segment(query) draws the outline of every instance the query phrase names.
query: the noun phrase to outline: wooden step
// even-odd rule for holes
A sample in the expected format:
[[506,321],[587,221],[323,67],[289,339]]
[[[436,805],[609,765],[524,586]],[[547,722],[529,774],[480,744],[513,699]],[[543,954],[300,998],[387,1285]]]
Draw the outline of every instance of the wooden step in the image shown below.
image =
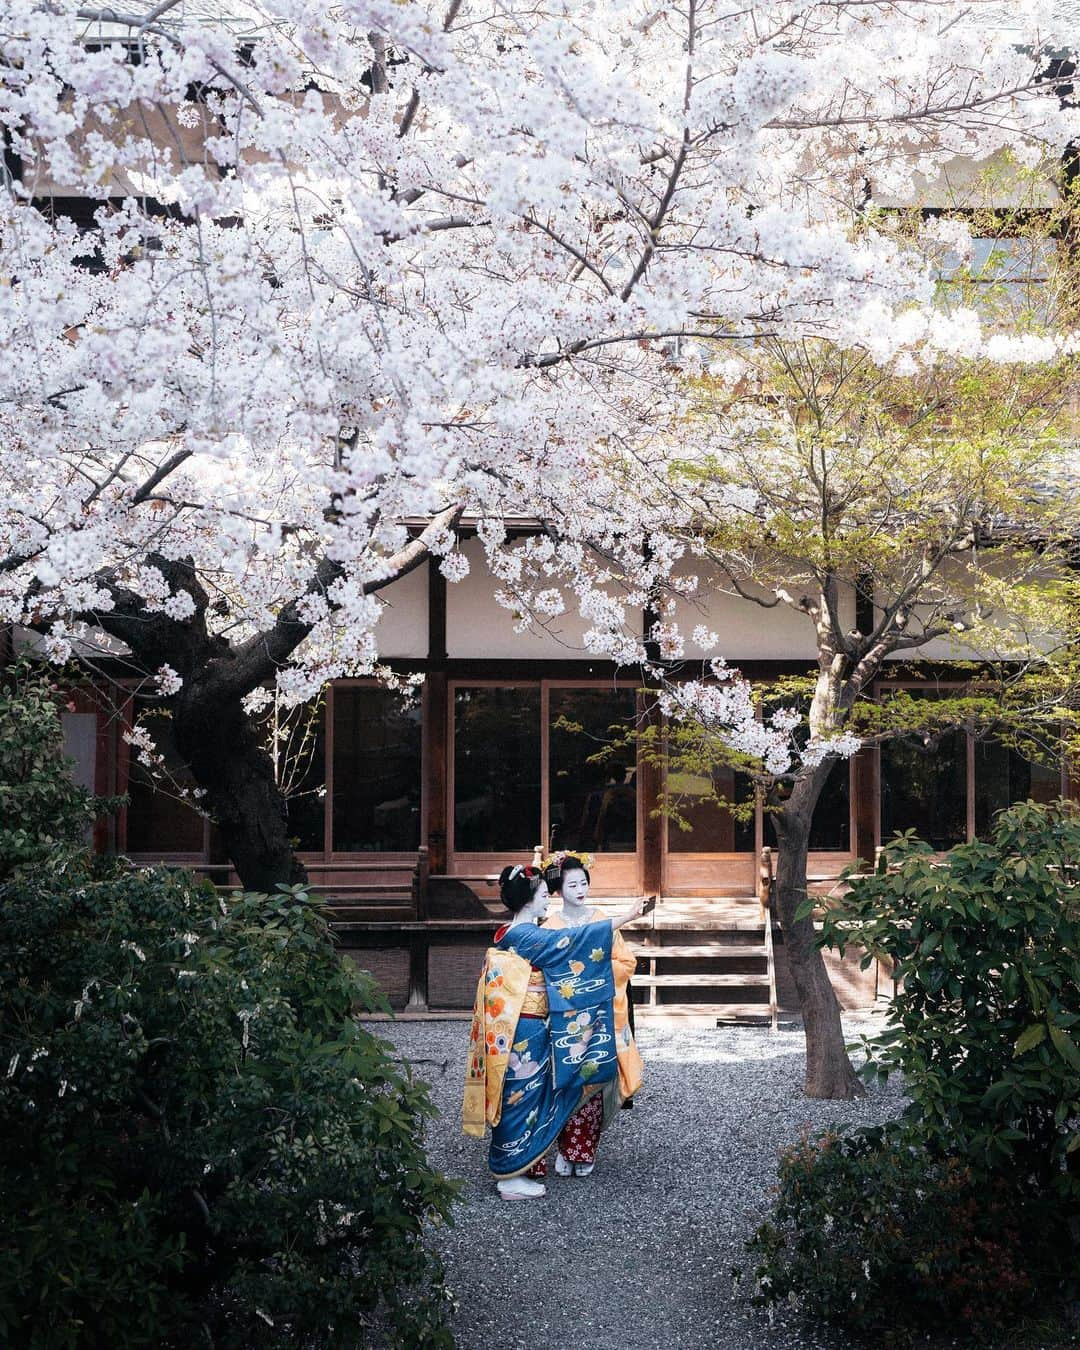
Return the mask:
[[631,980],[634,987],[666,987],[677,986],[698,988],[713,987],[769,987],[770,980],[768,973],[726,973],[722,974],[702,973],[690,973],[686,974],[634,975]]
[[371,903],[360,906],[344,904],[330,906],[328,916],[331,927],[335,927],[340,923],[371,921],[399,923],[415,919],[415,909],[401,905]]
[[630,950],[639,960],[658,959],[688,959],[705,958],[710,959],[756,957],[764,958],[767,953],[764,944],[726,944],[719,943],[688,946],[681,945],[661,946],[649,946],[633,945]]
[[773,1012],[769,1004],[707,1004],[674,1004],[635,1005],[635,1019],[651,1020],[666,1017],[689,1020],[696,1019],[714,1023],[718,1021],[737,1022],[741,1021],[770,1023],[773,1018]]

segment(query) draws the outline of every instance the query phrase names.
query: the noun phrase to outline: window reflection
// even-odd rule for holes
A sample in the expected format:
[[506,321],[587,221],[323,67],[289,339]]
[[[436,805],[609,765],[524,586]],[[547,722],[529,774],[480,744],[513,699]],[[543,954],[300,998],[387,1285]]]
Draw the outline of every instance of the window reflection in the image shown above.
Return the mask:
[[286,706],[279,697],[272,697],[267,706],[253,716],[252,720],[274,764],[274,776],[285,805],[286,831],[297,851],[323,853],[325,846],[325,703],[322,698],[297,706]]
[[[156,854],[185,853],[202,855],[204,846],[204,820],[191,802],[180,797],[182,791],[194,792],[196,784],[175,746],[172,719],[163,713],[150,711],[139,717],[138,725],[145,727],[154,743],[153,756],[160,756],[163,762],[160,771],[140,763],[138,746],[130,747],[126,836],[127,852]],[[134,710],[137,718],[146,705],[138,699]]]
[[620,747],[600,764],[587,761],[635,724],[635,695],[633,689],[552,689],[549,696],[549,841],[551,848],[601,852],[634,852],[637,845],[637,806],[635,756],[633,746]]
[[[881,838],[884,843],[895,833],[912,829],[936,850],[942,851],[964,841],[967,836],[967,737],[962,731],[950,731],[935,737],[898,738],[884,743],[881,750]],[[933,698],[947,695],[922,690],[910,692],[917,698]]]
[[1062,794],[1060,765],[1036,763],[1026,758],[1017,750],[993,741],[977,741],[975,745],[975,833],[978,838],[988,838],[992,831],[994,814],[1016,802],[1031,799],[1041,803],[1053,801]]
[[683,828],[675,819],[669,819],[667,830],[669,852],[679,854],[749,852],[754,850],[754,818],[739,819],[713,799],[717,796],[738,806],[753,799],[753,788],[749,777],[728,766],[718,766],[711,771],[668,771],[667,790],[671,805],[689,828]]
[[531,850],[539,840],[541,825],[540,766],[541,755],[540,688],[535,687],[475,687],[455,689],[454,703],[454,849],[458,852],[510,852]]
[[421,747],[421,711],[418,703],[404,704],[400,696],[382,687],[345,686],[334,690],[333,849],[342,852],[411,852],[420,846]]
[[815,808],[809,842],[809,848],[814,851],[849,851],[851,847],[850,838],[850,794],[851,762],[847,758],[834,762]]

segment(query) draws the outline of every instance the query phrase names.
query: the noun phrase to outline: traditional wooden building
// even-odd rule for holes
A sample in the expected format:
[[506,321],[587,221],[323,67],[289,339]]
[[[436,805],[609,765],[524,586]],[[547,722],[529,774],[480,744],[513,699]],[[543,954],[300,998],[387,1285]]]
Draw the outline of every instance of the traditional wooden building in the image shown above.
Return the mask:
[[[380,646],[396,670],[425,677],[411,701],[374,680],[336,680],[302,726],[295,717],[279,742],[287,762],[290,828],[314,885],[333,899],[344,941],[379,973],[393,1001],[459,1009],[469,1004],[480,952],[492,923],[495,875],[507,861],[530,859],[537,847],[581,849],[595,855],[592,894],[601,898],[657,892],[662,901],[639,937],[646,960],[638,997],[655,1006],[794,1004],[781,953],[773,971],[771,924],[762,922],[763,874],[774,839],[767,813],[738,820],[711,798],[747,799],[751,789],[728,769],[715,769],[712,781],[684,773],[677,783],[682,827],[659,811],[664,772],[617,741],[613,728],[633,727],[644,711],[634,674],[588,656],[579,622],[569,616],[544,633],[516,634],[477,558],[468,579],[448,585],[433,562],[385,590]],[[1028,761],[1009,747],[952,733],[928,745],[904,739],[836,764],[815,819],[810,871],[816,888],[826,892],[844,866],[875,851],[895,831],[913,829],[940,850],[985,833],[995,811],[1017,799],[1051,800],[1071,790],[1063,770]],[[137,863],[164,861],[201,870],[222,886],[236,882],[210,822],[186,801],[156,785],[127,738],[140,710],[132,695],[119,715],[81,694],[64,727],[83,780],[101,793],[126,792],[130,803],[102,830],[98,846],[120,850]],[[813,629],[792,611],[763,610],[726,593],[705,574],[690,620],[718,632],[726,659],[757,681],[805,671],[814,663]],[[882,972],[849,963],[835,974],[846,1002],[868,1002],[888,987]],[[952,648],[938,642],[922,653],[926,697],[947,684]],[[466,554],[479,553],[478,540],[464,541]],[[170,763],[180,787],[184,771]]]
[[[507,860],[530,858],[537,847],[584,849],[596,856],[592,894],[605,898],[657,892],[662,899],[642,943],[668,952],[650,956],[639,994],[656,1004],[688,1002],[690,975],[715,981],[696,986],[702,999],[728,990],[747,1002],[792,1002],[779,961],[778,986],[733,981],[740,974],[754,974],[774,935],[759,906],[772,827],[759,806],[739,819],[709,799],[745,797],[748,787],[723,768],[710,781],[685,774],[677,784],[684,829],[659,812],[663,772],[630,750],[595,759],[612,726],[631,726],[644,712],[634,675],[588,655],[580,624],[568,617],[540,633],[516,634],[508,614],[495,603],[476,539],[463,541],[474,565],[466,580],[449,586],[433,563],[384,590],[379,649],[395,670],[424,677],[412,703],[373,679],[334,681],[295,738],[303,746],[287,766],[290,828],[314,884],[337,902],[344,941],[369,948],[393,1000],[460,1008],[469,1003],[496,873]],[[940,850],[981,835],[998,809],[1018,799],[1050,800],[1071,790],[1063,770],[1029,762],[1011,748],[953,733],[925,746],[905,739],[836,764],[816,815],[809,871],[823,890],[855,858],[870,859],[893,832],[913,829]],[[102,794],[127,793],[130,804],[98,830],[98,847],[121,851],[138,863],[160,860],[201,870],[224,886],[235,880],[212,825],[191,800],[159,790],[127,739],[141,712],[133,692],[119,713],[87,694],[78,694],[64,726],[82,780]],[[730,595],[701,568],[700,599],[679,617],[716,631],[726,660],[757,681],[805,671],[815,658],[811,625],[783,607],[764,612]],[[954,160],[932,182],[918,181],[918,202],[929,212],[963,210],[975,167]],[[65,195],[61,184],[44,184],[49,209],[89,229],[97,202]],[[932,677],[920,684],[928,697],[947,676],[954,650],[939,642],[919,653]],[[837,974],[852,1000],[874,997],[881,975]],[[1037,285],[1038,269],[1005,267],[995,285]],[[1058,202],[1058,185],[1048,179],[1034,211]],[[1074,227],[1049,247],[1076,248]],[[1057,64],[1064,82],[1075,69],[1064,53]],[[1069,150],[1064,179],[1075,180],[1076,154]],[[1010,241],[995,237],[992,248],[1008,256]],[[724,956],[701,949],[745,946]],[[911,205],[875,196],[883,208]],[[165,763],[183,787],[182,766]],[[687,648],[687,663],[707,654]]]

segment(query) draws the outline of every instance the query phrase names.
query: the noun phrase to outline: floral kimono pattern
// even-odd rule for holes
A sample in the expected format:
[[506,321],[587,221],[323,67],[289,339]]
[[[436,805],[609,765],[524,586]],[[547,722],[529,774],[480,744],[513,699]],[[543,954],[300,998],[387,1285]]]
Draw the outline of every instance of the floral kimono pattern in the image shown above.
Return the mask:
[[[630,1028],[628,982],[636,970],[637,962],[620,932],[614,932],[612,948],[612,965],[615,990],[613,1004],[618,1069],[616,1107],[624,1100],[634,1095],[641,1087],[643,1075],[643,1064]],[[565,923],[560,913],[556,912],[544,919],[544,929],[549,930],[573,931]],[[602,911],[594,909],[591,916],[593,922],[604,918]]]
[[[584,1098],[617,1076],[613,1005],[614,983],[611,961],[613,930],[607,919],[561,933],[525,924],[501,929],[487,955],[477,994],[466,1076],[464,1124],[467,1133],[480,1133],[479,1112],[491,1127],[489,1168],[499,1180],[523,1174],[545,1153]],[[529,986],[526,974],[539,971],[546,994],[546,1015],[528,1014]]]

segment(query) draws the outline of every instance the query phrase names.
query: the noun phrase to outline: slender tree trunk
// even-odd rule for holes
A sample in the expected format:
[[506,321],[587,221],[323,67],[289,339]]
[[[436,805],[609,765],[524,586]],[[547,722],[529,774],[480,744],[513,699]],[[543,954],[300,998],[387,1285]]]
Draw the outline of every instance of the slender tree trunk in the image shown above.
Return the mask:
[[273,765],[238,698],[216,698],[195,686],[183,689],[172,707],[177,748],[206,795],[202,803],[220,830],[223,844],[245,889],[272,893],[277,883],[296,884],[307,882],[307,871],[295,854],[288,834],[286,805],[274,777]]
[[819,949],[815,943],[815,930],[811,916],[796,919],[796,912],[807,896],[807,859],[813,812],[833,761],[829,761],[796,780],[790,797],[773,817],[779,841],[776,890],[777,907],[786,950],[803,1017],[806,1045],[805,1091],[809,1097],[847,1099],[863,1095],[865,1090],[847,1055],[841,1023],[839,1005]]

